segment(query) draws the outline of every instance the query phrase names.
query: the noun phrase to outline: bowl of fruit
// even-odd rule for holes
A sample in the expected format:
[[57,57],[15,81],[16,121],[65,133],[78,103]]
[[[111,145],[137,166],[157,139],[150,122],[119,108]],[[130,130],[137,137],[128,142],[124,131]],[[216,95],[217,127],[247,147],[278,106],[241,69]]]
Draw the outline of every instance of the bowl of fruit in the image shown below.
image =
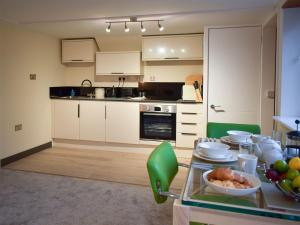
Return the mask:
[[277,188],[285,195],[297,201],[300,201],[300,158],[298,157],[294,157],[290,159],[288,163],[286,161],[282,160],[278,160],[274,162],[275,163],[270,166],[270,168],[266,170],[265,175],[267,179],[274,183]]

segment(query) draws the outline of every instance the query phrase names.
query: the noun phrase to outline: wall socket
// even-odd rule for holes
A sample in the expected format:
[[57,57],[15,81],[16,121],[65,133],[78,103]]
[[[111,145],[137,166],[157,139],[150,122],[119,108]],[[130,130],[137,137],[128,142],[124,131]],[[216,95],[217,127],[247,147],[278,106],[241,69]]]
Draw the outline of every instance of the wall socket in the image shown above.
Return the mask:
[[22,124],[19,124],[15,125],[15,131],[19,131],[22,130]]
[[30,80],[36,80],[36,74],[30,74]]
[[155,81],[155,76],[153,75],[154,76],[150,76],[150,81]]

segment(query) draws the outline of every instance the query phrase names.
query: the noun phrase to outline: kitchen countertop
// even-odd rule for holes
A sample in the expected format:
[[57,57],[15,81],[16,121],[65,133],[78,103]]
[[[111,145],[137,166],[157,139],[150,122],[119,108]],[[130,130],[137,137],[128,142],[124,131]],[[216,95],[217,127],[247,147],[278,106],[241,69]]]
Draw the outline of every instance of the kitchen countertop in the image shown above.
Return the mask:
[[98,99],[94,97],[74,96],[76,97],[67,96],[63,97],[55,96],[50,96],[50,99],[72,100],[81,100],[100,101],[111,101],[130,102],[136,102],[155,103],[173,103],[192,104],[202,104],[202,102],[189,101],[185,101],[181,99],[177,100],[156,100],[137,98],[126,97],[120,98],[114,98],[110,97],[102,99]]
[[300,120],[300,116],[298,117],[291,117],[277,116],[273,116],[273,119],[278,122],[285,126],[286,127],[291,130],[296,130],[296,127],[295,120]]

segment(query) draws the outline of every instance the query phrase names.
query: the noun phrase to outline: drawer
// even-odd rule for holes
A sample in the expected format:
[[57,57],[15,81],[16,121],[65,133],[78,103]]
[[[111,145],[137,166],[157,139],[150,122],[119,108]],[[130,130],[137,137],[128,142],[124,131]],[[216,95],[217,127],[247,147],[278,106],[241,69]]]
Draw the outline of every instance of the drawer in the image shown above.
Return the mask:
[[177,113],[195,113],[202,114],[203,112],[203,104],[177,104]]
[[201,114],[191,113],[177,113],[177,122],[190,123],[202,123],[203,119],[203,116]]
[[177,123],[176,131],[179,133],[199,133],[201,130],[201,124],[197,123]]
[[192,134],[184,133],[177,133],[176,136],[176,147],[190,148],[194,148],[194,144],[195,140],[197,140],[199,138],[199,134],[197,133]]

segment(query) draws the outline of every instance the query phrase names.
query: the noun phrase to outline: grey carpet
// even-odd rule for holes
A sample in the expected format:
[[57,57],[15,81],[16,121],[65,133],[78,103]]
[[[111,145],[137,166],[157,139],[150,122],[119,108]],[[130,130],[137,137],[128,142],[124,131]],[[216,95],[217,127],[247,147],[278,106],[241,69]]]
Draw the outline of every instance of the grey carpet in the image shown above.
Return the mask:
[[109,182],[90,180],[68,177],[40,174],[29,172],[13,171],[5,169],[0,169],[0,225],[165,225],[172,224],[172,200],[168,200],[165,204],[158,205],[154,202],[151,189],[147,187]]

